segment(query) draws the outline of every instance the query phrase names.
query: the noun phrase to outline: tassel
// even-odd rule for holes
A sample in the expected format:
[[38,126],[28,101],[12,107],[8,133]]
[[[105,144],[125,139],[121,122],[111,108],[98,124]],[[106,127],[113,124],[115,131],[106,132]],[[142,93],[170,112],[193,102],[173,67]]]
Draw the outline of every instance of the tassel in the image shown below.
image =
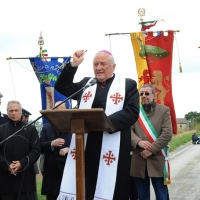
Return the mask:
[[171,184],[171,180],[167,180],[169,181],[164,181],[164,185],[166,185]]
[[180,73],[182,73],[182,67],[180,63],[179,68]]

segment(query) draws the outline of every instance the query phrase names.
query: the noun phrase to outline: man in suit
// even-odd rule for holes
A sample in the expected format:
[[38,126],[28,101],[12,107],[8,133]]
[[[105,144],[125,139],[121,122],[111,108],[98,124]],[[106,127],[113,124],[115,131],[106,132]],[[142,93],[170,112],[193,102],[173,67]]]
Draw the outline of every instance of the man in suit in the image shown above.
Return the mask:
[[156,104],[154,100],[155,96],[155,89],[153,85],[148,84],[141,86],[140,93],[141,99],[140,114],[138,120],[132,127],[132,147],[131,176],[134,177],[139,199],[142,200],[149,200],[150,196],[150,178],[154,188],[156,199],[167,200],[167,186],[170,182],[169,170],[168,166],[167,145],[172,137],[172,127],[170,114],[170,110],[167,106]]
[[[89,200],[98,199],[129,200],[130,169],[131,134],[130,129],[131,125],[136,122],[139,112],[139,98],[136,81],[118,76],[114,72],[116,66],[113,55],[108,50],[101,50],[95,54],[93,61],[93,68],[94,74],[97,79],[97,84],[90,87],[74,96],[73,99],[78,101],[79,108],[103,108],[105,112],[115,129],[113,132],[101,131],[85,133],[85,177],[86,195],[85,199]],[[65,66],[58,79],[55,85],[56,90],[66,96],[69,96],[80,90],[93,79],[88,77],[83,78],[80,82],[73,82],[74,77],[84,58],[84,51],[78,50],[73,55],[73,61]],[[59,199],[66,198],[72,199],[76,197],[75,183],[75,176],[71,176],[71,174],[75,174],[75,159],[73,158],[74,154],[69,154],[66,162]],[[70,147],[70,151],[74,152],[75,144],[75,135],[73,135]]]
[[34,163],[38,160],[40,153],[40,144],[38,134],[35,126],[31,125],[24,129],[23,127],[27,124],[24,122],[22,122],[22,107],[19,101],[9,101],[7,105],[7,110],[9,121],[6,123],[0,126],[0,142],[2,142],[0,149],[0,193],[2,196],[3,200],[14,200],[18,199],[23,200],[32,200],[32,193],[36,191],[35,175],[34,168]]
[[[65,161],[67,156],[72,134],[68,132],[58,132],[48,123],[47,123],[43,125],[40,135],[41,149],[41,153],[44,154],[44,166],[42,186],[42,195],[46,195],[47,199],[48,200],[56,200],[59,194],[62,177],[64,168]],[[59,110],[65,110],[66,108],[66,104],[62,103],[62,105],[60,101],[56,102],[55,107],[58,106],[56,109]]]
[[[39,174],[39,169],[37,163],[37,161],[34,165],[35,176],[36,182],[36,191],[31,194],[33,197],[32,196],[33,199],[31,200],[38,200],[37,189],[37,182],[36,175]],[[29,121],[29,115],[32,115],[30,112],[23,108],[22,109],[22,121],[28,123]]]

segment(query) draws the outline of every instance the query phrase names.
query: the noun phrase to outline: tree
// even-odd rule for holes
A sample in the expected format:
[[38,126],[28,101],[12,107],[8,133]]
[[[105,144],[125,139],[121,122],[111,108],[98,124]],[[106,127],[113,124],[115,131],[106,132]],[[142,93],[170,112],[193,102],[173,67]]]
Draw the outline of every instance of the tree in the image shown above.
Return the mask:
[[197,117],[200,117],[200,113],[199,113],[195,111],[194,112],[192,111],[187,114],[185,114],[185,118],[192,123]]
[[189,113],[185,115],[185,117],[190,123],[190,128],[193,129],[199,130],[200,128],[200,113],[199,113],[195,111],[194,112],[192,111],[190,112]]

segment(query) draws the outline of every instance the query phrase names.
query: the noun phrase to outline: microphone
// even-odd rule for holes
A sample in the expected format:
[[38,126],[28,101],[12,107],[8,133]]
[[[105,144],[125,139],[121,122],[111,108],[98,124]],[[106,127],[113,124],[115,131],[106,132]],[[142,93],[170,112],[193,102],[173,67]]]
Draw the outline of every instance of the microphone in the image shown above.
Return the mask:
[[[67,101],[77,94],[83,90],[84,90],[89,87],[92,86],[97,83],[98,79],[97,78],[93,78],[91,81],[79,90],[70,96],[68,97],[56,106],[55,106],[50,110],[54,110],[55,109],[63,103]],[[36,119],[29,123],[25,125],[20,129],[12,134],[8,137],[1,141],[0,142],[0,146],[6,141],[17,134],[18,133],[23,130],[27,130],[25,129],[37,121],[41,118],[42,118],[42,115],[40,116]]]
[[84,90],[85,89],[96,84],[98,80],[97,78],[93,78],[89,83],[84,86]]

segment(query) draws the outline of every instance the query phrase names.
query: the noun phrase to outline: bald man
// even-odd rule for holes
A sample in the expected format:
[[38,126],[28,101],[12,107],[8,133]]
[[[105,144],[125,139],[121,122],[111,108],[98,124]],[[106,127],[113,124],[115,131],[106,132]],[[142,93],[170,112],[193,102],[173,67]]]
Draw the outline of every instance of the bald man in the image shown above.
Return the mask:
[[[65,162],[67,155],[71,139],[71,133],[67,132],[58,132],[48,123],[47,122],[42,128],[40,135],[41,149],[41,153],[43,153],[45,158],[44,161],[44,168],[42,186],[42,195],[46,195],[47,199],[48,200],[56,200],[59,193],[64,167]],[[60,101],[55,103],[55,107],[58,106],[56,109],[59,110],[63,110],[67,109],[65,104]]]

